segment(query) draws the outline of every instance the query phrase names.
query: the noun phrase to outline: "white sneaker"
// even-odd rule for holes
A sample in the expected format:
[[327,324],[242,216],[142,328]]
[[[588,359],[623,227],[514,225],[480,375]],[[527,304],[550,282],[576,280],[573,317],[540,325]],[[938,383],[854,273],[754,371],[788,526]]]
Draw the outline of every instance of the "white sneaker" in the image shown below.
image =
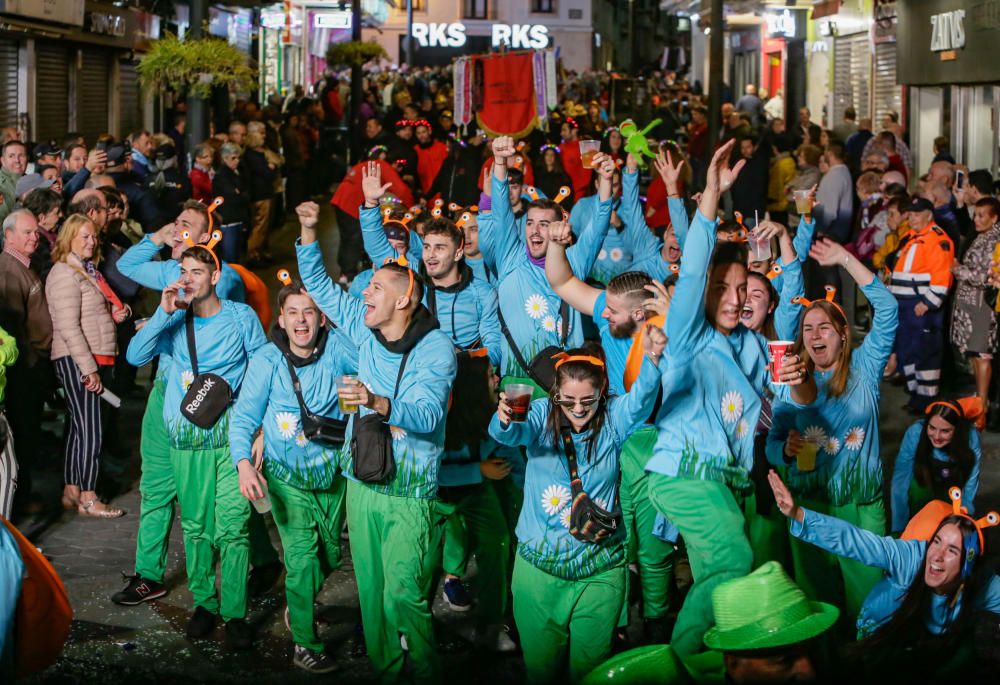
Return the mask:
[[493,625],[477,631],[476,638],[476,642],[481,648],[499,653],[509,653],[517,650],[517,646],[511,638],[506,625]]

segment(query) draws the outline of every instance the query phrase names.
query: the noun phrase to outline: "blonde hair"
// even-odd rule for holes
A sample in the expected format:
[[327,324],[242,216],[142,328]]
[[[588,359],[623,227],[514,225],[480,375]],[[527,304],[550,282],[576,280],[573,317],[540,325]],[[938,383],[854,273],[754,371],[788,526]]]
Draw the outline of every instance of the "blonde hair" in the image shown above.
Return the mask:
[[815,370],[815,365],[811,358],[806,352],[803,332],[806,316],[812,311],[817,309],[824,312],[843,340],[841,349],[836,368],[831,375],[827,384],[829,397],[838,397],[846,391],[850,373],[852,351],[853,345],[851,328],[848,323],[842,309],[834,303],[824,300],[818,300],[811,303],[807,308],[800,321],[798,338],[793,347],[793,352],[805,361],[809,374]]
[[265,137],[262,131],[252,130],[247,133],[245,140],[246,147],[249,149],[257,149],[263,147],[265,144]]
[[[72,253],[72,242],[75,240],[83,226],[89,224],[94,232],[96,238],[98,232],[96,227],[91,219],[85,215],[77,213],[68,217],[62,225],[57,236],[52,253],[52,258],[53,262],[65,261],[67,256]],[[95,249],[95,255],[92,261],[98,263],[98,253]]]
[[881,181],[878,174],[872,171],[868,171],[860,175],[856,183],[858,192],[862,192],[869,195],[879,192]]

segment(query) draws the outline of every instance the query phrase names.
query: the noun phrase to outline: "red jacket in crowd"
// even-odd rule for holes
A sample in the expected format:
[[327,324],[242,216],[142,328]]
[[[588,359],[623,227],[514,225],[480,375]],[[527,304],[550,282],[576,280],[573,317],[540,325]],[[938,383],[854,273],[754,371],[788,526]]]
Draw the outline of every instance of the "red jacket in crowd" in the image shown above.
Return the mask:
[[195,166],[189,173],[192,191],[192,198],[206,204],[210,204],[213,198],[212,189],[212,178],[211,174]]
[[[364,194],[361,186],[363,175],[362,169],[367,165],[369,161],[362,161],[350,169],[331,200],[331,204],[355,218],[359,218],[359,207],[364,201]],[[391,183],[388,191],[397,197],[405,207],[411,207],[415,202],[411,190],[403,181],[392,165],[382,160],[376,160],[381,168],[381,176],[383,183]]]
[[447,145],[440,141],[435,140],[429,145],[425,147],[419,144],[414,146],[417,157],[417,173],[422,191],[427,194],[449,153]]

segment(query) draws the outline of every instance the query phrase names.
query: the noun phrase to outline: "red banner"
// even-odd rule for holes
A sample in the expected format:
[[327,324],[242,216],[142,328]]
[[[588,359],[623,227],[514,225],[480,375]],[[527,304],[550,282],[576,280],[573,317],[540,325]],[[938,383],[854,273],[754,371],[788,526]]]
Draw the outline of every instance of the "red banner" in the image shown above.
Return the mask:
[[534,129],[538,121],[535,104],[532,59],[531,52],[518,54],[496,55],[481,58],[483,74],[482,87],[482,106],[477,115],[478,125],[491,136],[508,135],[517,138],[525,136]]

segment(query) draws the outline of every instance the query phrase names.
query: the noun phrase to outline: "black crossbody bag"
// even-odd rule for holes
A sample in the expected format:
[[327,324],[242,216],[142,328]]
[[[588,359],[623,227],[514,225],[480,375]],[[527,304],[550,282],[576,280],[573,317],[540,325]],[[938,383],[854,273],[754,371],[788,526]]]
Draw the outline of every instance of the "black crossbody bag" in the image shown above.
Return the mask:
[[[356,416],[351,442],[352,468],[355,476],[359,481],[367,483],[383,483],[392,479],[395,474],[396,466],[393,454],[391,431],[385,418],[374,412],[363,417]],[[392,399],[396,397],[409,354],[407,351],[402,358],[398,372]]]
[[597,505],[583,489],[578,470],[576,452],[569,427],[563,427],[560,431],[564,452],[568,462],[571,484],[572,500],[570,518],[570,532],[576,539],[586,543],[600,543],[617,531],[621,511],[610,512]]
[[199,374],[195,341],[193,313],[189,308],[185,316],[187,344],[195,378],[182,399],[180,407],[181,414],[192,423],[202,429],[212,429],[232,401],[232,391],[228,383],[221,376],[211,373]]
[[501,331],[508,344],[515,359],[533,381],[546,391],[550,391],[555,382],[555,356],[565,351],[569,333],[570,324],[568,303],[561,300],[559,310],[560,318],[563,323],[563,329],[560,339],[560,346],[550,345],[541,350],[529,363],[525,360],[514,340],[504,319],[501,308],[497,310]]
[[315,414],[308,409],[301,390],[301,384],[291,360],[285,355],[288,369],[300,411],[300,422],[304,436],[309,440],[323,446],[338,449],[345,444],[347,421]]

